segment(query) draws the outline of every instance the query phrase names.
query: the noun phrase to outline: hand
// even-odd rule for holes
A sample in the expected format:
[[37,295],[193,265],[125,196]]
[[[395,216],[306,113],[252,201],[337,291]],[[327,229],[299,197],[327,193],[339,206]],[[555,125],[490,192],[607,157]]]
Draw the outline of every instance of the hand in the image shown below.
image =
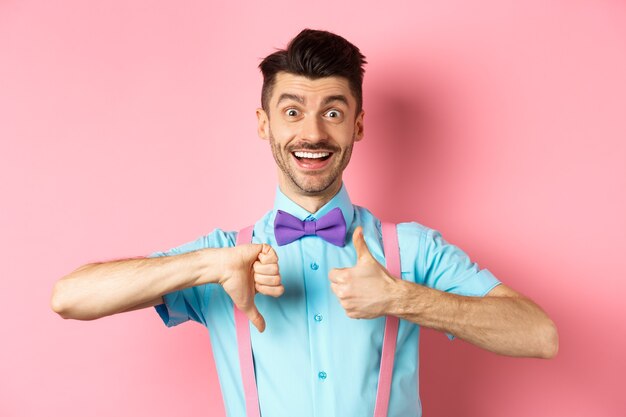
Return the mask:
[[357,261],[355,267],[334,269],[329,272],[330,286],[350,318],[375,318],[386,314],[393,300],[393,292],[396,279],[372,256],[364,240],[362,228],[357,226],[353,234],[353,242],[357,255]]
[[226,249],[223,261],[223,275],[219,282],[238,308],[242,311],[259,331],[263,332],[266,326],[265,320],[258,310],[254,302],[254,297],[257,291],[263,294],[278,297],[285,291],[281,283],[278,267],[278,258],[276,252],[268,244],[247,244]]
[[281,282],[278,263],[278,257],[275,251],[270,245],[264,244],[262,249],[253,265],[255,288],[259,293],[275,297],[281,296],[284,292],[284,288]]

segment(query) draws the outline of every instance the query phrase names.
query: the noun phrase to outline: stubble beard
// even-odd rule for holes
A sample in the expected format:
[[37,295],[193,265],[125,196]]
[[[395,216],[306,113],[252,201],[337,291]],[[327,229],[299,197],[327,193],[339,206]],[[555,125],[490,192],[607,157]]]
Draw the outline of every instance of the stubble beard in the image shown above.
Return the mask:
[[[350,160],[354,142],[343,150],[337,146],[329,142],[321,142],[313,144],[305,142],[299,144],[291,145],[283,149],[276,143],[270,130],[269,139],[274,159],[278,167],[294,186],[304,194],[309,195],[317,195],[322,194],[332,186],[342,174]],[[328,172],[322,175],[318,174],[299,174],[289,161],[292,159],[291,152],[295,149],[313,151],[324,149],[333,151],[333,165]]]

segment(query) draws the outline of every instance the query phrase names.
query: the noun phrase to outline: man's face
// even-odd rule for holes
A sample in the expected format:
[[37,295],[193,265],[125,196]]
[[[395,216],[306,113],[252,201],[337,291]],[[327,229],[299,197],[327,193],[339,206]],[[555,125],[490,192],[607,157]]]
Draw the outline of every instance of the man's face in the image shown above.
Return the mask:
[[282,72],[277,74],[267,112],[261,109],[257,110],[259,136],[270,141],[271,149],[279,170],[279,184],[284,192],[294,192],[301,195],[316,196],[334,195],[341,186],[342,174],[349,162],[354,142],[360,140],[363,135],[363,111],[356,115],[356,99],[351,93],[347,79],[340,77],[329,77],[312,80],[305,77]]

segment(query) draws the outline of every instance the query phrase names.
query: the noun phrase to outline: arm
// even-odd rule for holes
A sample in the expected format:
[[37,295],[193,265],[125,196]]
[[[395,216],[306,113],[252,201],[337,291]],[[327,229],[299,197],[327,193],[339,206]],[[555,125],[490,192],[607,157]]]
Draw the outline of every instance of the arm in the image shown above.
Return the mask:
[[490,351],[504,355],[549,358],[556,356],[558,348],[558,335],[553,322],[535,303],[503,285],[496,286],[486,297],[468,297],[447,293],[409,282],[395,279],[370,253],[358,227],[352,238],[357,252],[357,263],[353,268],[334,269],[330,274],[331,286],[349,316],[355,318],[371,318],[386,315],[393,315],[420,325],[450,333]]
[[[276,254],[268,245],[250,244],[229,248],[210,248],[173,256],[119,260],[103,263],[87,264],[59,280],[54,286],[51,304],[54,311],[65,318],[84,320],[91,320],[118,313],[161,304],[163,295],[181,289],[208,283],[220,283],[238,307],[242,309],[257,327],[264,327],[264,321],[254,304],[255,290],[274,297],[282,294]],[[261,270],[266,275],[259,275],[259,279],[271,283],[263,286],[256,282],[257,270]]]
[[558,335],[555,325],[545,313],[534,302],[503,285],[497,286],[484,297],[468,297],[447,293],[406,281],[394,280],[389,291],[388,309],[384,314],[391,314],[424,326],[449,333],[487,350],[503,355],[548,358],[554,357],[558,350]]

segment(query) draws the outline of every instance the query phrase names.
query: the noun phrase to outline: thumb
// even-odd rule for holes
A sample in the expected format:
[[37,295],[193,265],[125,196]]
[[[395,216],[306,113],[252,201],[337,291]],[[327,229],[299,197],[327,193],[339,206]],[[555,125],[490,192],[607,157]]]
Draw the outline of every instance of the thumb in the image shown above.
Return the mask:
[[234,247],[240,251],[240,253],[243,258],[244,262],[249,262],[251,263],[255,261],[263,251],[263,244],[256,244],[251,243],[237,246]]
[[265,331],[266,324],[264,318],[253,303],[249,308],[244,311],[244,312],[252,324],[261,332]]
[[357,261],[361,260],[365,260],[374,259],[370,252],[364,239],[362,226],[358,226],[355,230],[353,234],[353,243],[356,251],[357,257]]

